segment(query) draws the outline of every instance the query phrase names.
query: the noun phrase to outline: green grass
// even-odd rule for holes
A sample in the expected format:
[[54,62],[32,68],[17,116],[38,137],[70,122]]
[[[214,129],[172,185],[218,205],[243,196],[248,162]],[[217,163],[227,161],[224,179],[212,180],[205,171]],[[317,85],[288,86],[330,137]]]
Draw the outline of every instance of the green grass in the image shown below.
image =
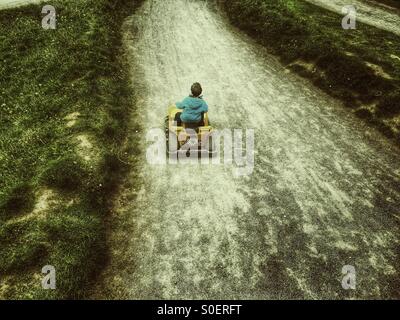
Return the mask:
[[[344,30],[341,26],[342,16],[311,4],[304,1],[286,0],[269,1],[265,0],[222,0],[222,6],[227,13],[232,23],[242,29],[269,49],[271,53],[280,57],[283,62],[304,77],[310,78],[316,85],[331,95],[339,99],[357,115],[365,121],[381,130],[385,135],[399,143],[400,131],[400,37],[385,31],[357,22],[357,30]],[[304,63],[314,66],[312,71],[305,67]]]
[[[77,1],[60,0],[51,2],[57,12],[57,30],[45,30],[41,28],[41,6],[33,5],[23,8],[0,11],[0,259],[0,298],[10,299],[49,298],[82,298],[105,263],[107,252],[105,241],[104,219],[111,207],[111,199],[118,189],[119,181],[129,168],[119,160],[117,156],[124,144],[130,123],[130,113],[134,106],[133,92],[127,67],[121,58],[122,42],[121,26],[125,17],[132,14],[139,1],[117,0],[83,0]],[[40,288],[41,270],[44,265],[54,265],[57,273],[57,291],[45,291]],[[85,159],[80,156],[77,135],[88,136],[93,149],[83,151],[92,153],[92,159]],[[47,208],[38,208],[38,202],[45,193],[51,194]],[[64,118],[74,112],[80,112],[75,124],[67,126],[68,120]]]

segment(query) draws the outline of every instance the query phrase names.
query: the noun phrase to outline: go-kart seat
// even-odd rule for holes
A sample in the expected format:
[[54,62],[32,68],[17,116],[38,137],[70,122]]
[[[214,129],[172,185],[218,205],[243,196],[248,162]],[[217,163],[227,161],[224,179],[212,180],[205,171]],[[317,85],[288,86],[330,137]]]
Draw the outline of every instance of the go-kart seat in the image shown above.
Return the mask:
[[196,123],[189,123],[183,122],[183,126],[187,129],[192,129],[198,131],[199,127],[204,126],[204,114],[205,114],[203,111],[200,122]]

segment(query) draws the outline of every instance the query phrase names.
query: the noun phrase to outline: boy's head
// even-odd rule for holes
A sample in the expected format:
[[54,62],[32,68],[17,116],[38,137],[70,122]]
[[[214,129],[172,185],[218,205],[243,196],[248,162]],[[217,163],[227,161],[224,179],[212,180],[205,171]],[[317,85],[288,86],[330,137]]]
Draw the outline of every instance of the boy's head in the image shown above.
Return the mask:
[[194,83],[191,88],[191,92],[193,97],[199,97],[202,93],[202,88],[200,84],[200,83],[195,82],[197,83]]

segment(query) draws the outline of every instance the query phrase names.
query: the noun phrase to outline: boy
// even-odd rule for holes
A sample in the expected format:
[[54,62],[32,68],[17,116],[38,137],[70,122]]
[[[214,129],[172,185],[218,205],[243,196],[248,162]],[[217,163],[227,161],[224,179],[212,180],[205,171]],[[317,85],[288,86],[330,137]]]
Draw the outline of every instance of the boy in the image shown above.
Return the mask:
[[176,107],[184,111],[176,114],[175,120],[179,127],[182,122],[195,124],[200,122],[202,119],[202,114],[208,111],[208,107],[207,103],[203,100],[201,95],[202,93],[202,88],[200,83],[194,83],[191,88],[191,95],[185,99],[181,102],[176,103]]

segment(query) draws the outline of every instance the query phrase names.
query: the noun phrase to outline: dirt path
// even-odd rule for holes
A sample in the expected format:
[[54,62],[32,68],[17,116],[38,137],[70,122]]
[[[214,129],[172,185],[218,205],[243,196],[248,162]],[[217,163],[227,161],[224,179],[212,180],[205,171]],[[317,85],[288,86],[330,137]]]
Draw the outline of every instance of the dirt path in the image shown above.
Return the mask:
[[395,34],[400,35],[400,19],[399,10],[395,9],[382,5],[376,4],[374,5],[370,2],[355,0],[350,1],[346,0],[305,0],[307,1],[323,7],[335,12],[342,14],[342,8],[347,5],[355,5],[357,12],[357,19],[362,22],[379,28],[385,30],[389,31]]
[[[303,80],[285,70],[276,59],[268,55],[251,41],[236,32],[218,15],[198,1],[178,0],[147,0],[134,17],[127,22],[127,42],[132,60],[141,67],[134,71],[135,79],[144,79],[137,87],[141,104],[141,120],[149,127],[162,127],[167,105],[185,96],[192,82],[200,81],[205,89],[205,99],[210,103],[213,125],[218,128],[256,128],[256,165],[254,174],[246,178],[235,178],[230,167],[190,165],[186,167],[148,165],[145,159],[146,141],[141,144],[141,165],[135,169],[144,185],[137,191],[129,182],[119,200],[119,210],[112,219],[113,225],[110,241],[112,252],[110,264],[95,295],[102,298],[161,299],[201,299],[342,298],[346,297],[365,298],[399,297],[400,156],[373,133],[360,130],[360,124],[334,101]],[[341,270],[344,265],[356,266],[358,278],[357,290],[349,292],[341,288]],[[128,30],[135,30],[139,37],[134,40]],[[146,136],[132,131],[132,139]]]

